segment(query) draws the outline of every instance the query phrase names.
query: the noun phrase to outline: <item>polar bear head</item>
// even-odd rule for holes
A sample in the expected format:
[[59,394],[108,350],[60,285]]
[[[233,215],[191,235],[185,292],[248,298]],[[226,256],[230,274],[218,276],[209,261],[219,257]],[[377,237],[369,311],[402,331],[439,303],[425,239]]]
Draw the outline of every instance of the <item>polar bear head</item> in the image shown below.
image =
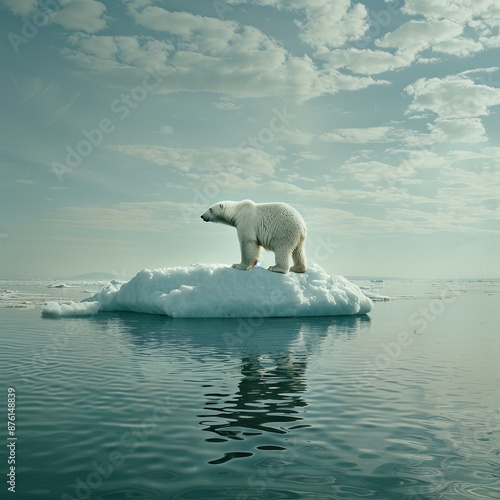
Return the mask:
[[226,215],[227,203],[229,202],[218,202],[210,207],[206,212],[201,215],[201,218],[206,222],[223,223],[227,223]]
[[213,204],[207,211],[200,216],[206,222],[223,223],[232,226],[236,225],[237,212],[241,210],[241,207],[244,202],[224,201]]

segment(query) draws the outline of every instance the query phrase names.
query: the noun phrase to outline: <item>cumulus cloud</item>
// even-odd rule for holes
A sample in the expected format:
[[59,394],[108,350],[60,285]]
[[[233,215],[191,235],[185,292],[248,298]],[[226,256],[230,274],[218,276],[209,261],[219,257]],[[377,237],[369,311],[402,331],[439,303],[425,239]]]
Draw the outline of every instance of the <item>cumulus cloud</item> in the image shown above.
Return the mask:
[[446,19],[441,20],[429,20],[423,21],[415,20],[411,20],[401,26],[394,31],[387,34],[380,40],[375,43],[380,47],[387,48],[395,48],[401,52],[407,52],[414,55],[430,47],[434,51],[451,53],[457,55],[468,55],[472,52],[478,51],[482,49],[482,45],[462,36],[464,29],[463,25]]
[[2,0],[3,5],[11,10],[14,14],[23,16],[32,17],[38,15],[42,16],[41,19],[58,24],[69,30],[79,30],[91,33],[99,31],[105,28],[107,24],[105,16],[106,12],[106,7],[102,2],[95,0],[59,0],[55,1],[43,0],[25,0],[21,1],[15,0]]
[[429,50],[434,52],[463,57],[469,56],[495,43],[495,38],[484,36],[474,39],[464,34],[464,26],[456,22],[444,19],[442,20],[411,20],[374,42],[379,49],[363,49],[352,47],[333,50],[318,56],[331,68],[340,69],[344,68],[356,74],[373,75],[396,70],[409,66],[415,62],[421,63],[436,62],[437,58],[426,58],[419,55],[424,51]]
[[429,124],[430,135],[426,139],[431,142],[482,142],[487,140],[486,131],[480,117],[490,115],[490,107],[500,105],[500,89],[477,83],[467,76],[467,73],[448,76],[444,78],[423,78],[406,87],[405,92],[414,99],[408,108],[407,113],[416,113],[429,112],[436,116],[434,122]]
[[367,77],[343,74],[333,68],[320,68],[308,55],[294,56],[278,42],[252,26],[244,26],[232,21],[200,16],[187,12],[172,12],[154,5],[148,0],[133,0],[127,3],[128,12],[137,23],[146,28],[166,34],[168,41],[142,36],[99,36],[76,33],[69,38],[69,46],[61,52],[68,58],[76,62],[94,77],[109,84],[119,86],[135,85],[143,76],[147,68],[153,68],[160,82],[154,92],[201,91],[221,93],[238,98],[276,96],[292,98],[299,102],[341,90],[355,90],[365,88],[371,85],[388,83]]
[[344,68],[357,74],[374,75],[406,67],[415,62],[423,63],[436,61],[436,58],[424,58],[419,55],[428,49],[435,53],[447,54],[459,57],[465,57],[500,44],[500,36],[495,28],[495,12],[500,9],[487,0],[473,5],[468,0],[464,6],[461,1],[451,2],[430,2],[418,1],[405,3],[404,11],[416,15],[424,16],[425,19],[413,19],[408,21],[379,39],[374,40],[374,44],[380,49],[349,47],[336,48],[316,54],[332,68],[339,69]]
[[480,19],[484,22],[491,25],[500,25],[500,5],[496,0],[406,0],[402,9],[404,13],[412,15],[422,15],[429,19],[448,19],[460,23],[469,23]]
[[54,21],[69,30],[81,30],[92,33],[102,30],[106,27],[106,22],[105,18],[106,8],[103,3],[95,0],[60,0],[61,4],[61,9],[54,15]]
[[438,119],[433,123],[429,125],[430,134],[429,141],[436,143],[447,143],[468,142],[472,143],[479,142],[484,142],[488,140],[484,126],[479,118],[456,118],[454,119]]
[[161,71],[165,78],[166,83],[160,87],[166,91],[186,90],[219,91],[223,87],[226,93],[241,97],[260,97],[274,94],[278,88],[286,95],[295,97],[302,100],[313,96],[317,71],[310,58],[304,57],[293,57],[281,45],[252,26],[242,26],[235,22],[209,17],[204,17],[185,12],[173,12],[154,6],[147,0],[133,0],[127,4],[129,13],[137,23],[147,28],[177,36],[179,40],[174,50],[169,54]]
[[451,75],[444,78],[423,78],[406,87],[405,91],[414,99],[408,110],[410,112],[416,112],[429,111],[443,118],[453,118],[476,117],[488,115],[490,107],[500,104],[500,89],[481,84],[477,84],[471,79],[461,74],[457,75]]
[[304,0],[296,0],[282,3],[296,9],[304,9],[306,16],[306,21],[298,23],[301,30],[300,38],[306,43],[320,52],[325,52],[332,48],[339,47],[349,41],[360,39],[368,28],[368,14],[365,6],[361,3],[353,3],[349,0],[325,0],[314,2],[308,2]]
[[318,0],[314,2],[302,0],[228,0],[224,3],[231,5],[249,3],[264,6],[269,6],[279,9],[302,13],[305,18],[295,21],[300,30],[300,39],[320,53],[327,52],[333,48],[340,47],[347,42],[362,38],[369,27],[367,8],[361,3],[354,3],[349,0]]
[[68,37],[68,46],[62,49],[62,54],[93,74],[99,74],[109,83],[119,84],[120,79],[130,79],[135,84],[139,83],[147,72],[164,67],[168,54],[174,49],[170,43],[156,40],[150,37],[93,35],[81,33],[76,33]]
[[[479,0],[475,1],[465,0],[406,0],[402,8],[403,13],[425,17],[425,22],[454,23],[462,29],[464,33],[454,36],[451,32],[449,37],[438,40],[432,46],[433,50],[461,56],[466,56],[484,49],[498,46],[498,28],[500,24],[500,4],[495,0]],[[465,35],[465,27],[469,33],[469,37]]]
[[175,48],[169,43],[145,37],[125,36],[85,36],[80,34],[70,37],[70,47],[63,50],[63,54],[91,72],[92,77],[116,86],[134,86],[143,78],[148,67],[154,71],[159,82],[156,92],[198,91],[221,92],[237,97],[262,97],[279,94],[302,100],[318,95],[318,71],[308,57],[299,58],[291,56],[287,51],[252,27],[242,27],[223,43],[221,50],[209,49],[213,41],[217,45],[223,42],[220,37],[200,39],[197,45],[188,47],[179,46]]

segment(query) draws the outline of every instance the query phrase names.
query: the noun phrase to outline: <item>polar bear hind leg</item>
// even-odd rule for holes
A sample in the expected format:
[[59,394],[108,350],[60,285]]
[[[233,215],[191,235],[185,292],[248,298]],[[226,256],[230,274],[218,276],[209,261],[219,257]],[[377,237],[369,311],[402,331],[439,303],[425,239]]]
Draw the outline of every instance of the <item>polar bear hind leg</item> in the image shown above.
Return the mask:
[[275,256],[275,265],[268,268],[269,271],[271,271],[285,274],[288,273],[289,267],[289,257],[291,252],[290,249],[285,247],[286,248],[279,248],[274,250]]
[[248,270],[253,268],[257,263],[259,258],[260,252],[260,246],[256,242],[248,241],[240,241],[241,257],[241,263],[232,265],[233,268],[241,270]]
[[301,239],[297,247],[293,250],[292,255],[294,265],[290,268],[290,272],[301,273],[306,272],[307,268],[305,253],[304,244],[304,238]]

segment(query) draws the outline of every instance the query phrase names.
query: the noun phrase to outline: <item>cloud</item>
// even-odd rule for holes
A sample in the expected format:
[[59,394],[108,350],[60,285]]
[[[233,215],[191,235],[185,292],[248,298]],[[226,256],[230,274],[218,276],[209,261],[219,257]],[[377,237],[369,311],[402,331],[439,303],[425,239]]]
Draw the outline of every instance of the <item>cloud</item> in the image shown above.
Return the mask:
[[412,97],[413,101],[409,107],[407,112],[416,112],[429,111],[443,118],[459,118],[484,116],[489,114],[489,107],[500,104],[500,89],[491,87],[481,84],[477,84],[472,80],[461,75],[451,75],[444,78],[422,78],[405,88],[406,93]]
[[464,28],[461,24],[446,19],[441,20],[427,20],[423,21],[415,20],[411,20],[397,28],[396,30],[385,35],[382,39],[375,42],[377,46],[384,48],[395,48],[400,52],[406,52],[412,55],[413,59],[417,53],[429,48],[435,51],[464,56],[482,50],[482,44],[462,36]]
[[[286,50],[279,42],[252,26],[244,26],[232,21],[200,16],[187,12],[172,12],[153,5],[149,0],[133,0],[127,3],[127,10],[135,22],[146,28],[162,33],[161,40],[144,36],[91,36],[78,33],[69,37],[69,46],[62,51],[63,55],[75,62],[94,78],[119,87],[136,85],[144,75],[145,69],[153,67],[161,82],[154,91],[166,93],[183,91],[192,92],[200,91],[221,93],[236,98],[277,96],[291,98],[300,102],[322,95],[345,90],[363,89],[371,85],[388,83],[370,78],[343,74],[333,68],[321,68],[307,55],[295,56]],[[325,2],[336,12],[337,7]]]
[[473,1],[465,0],[406,0],[401,11],[406,14],[425,17],[425,22],[452,22],[469,32],[469,36],[464,36],[439,41],[433,46],[433,50],[440,51],[455,55],[464,56],[483,49],[498,46],[499,41],[498,30],[500,23],[500,6],[497,0],[477,0]]
[[[319,161],[325,158],[324,157],[312,152],[308,151],[302,151],[296,154],[297,158],[298,157],[294,164],[297,164],[302,162]],[[312,180],[312,178],[306,178],[302,176],[299,174],[293,174],[292,178],[294,175],[298,178],[305,180]]]
[[337,69],[344,68],[358,74],[374,75],[408,66],[412,63],[415,57],[415,53],[399,51],[393,53],[381,50],[347,48],[345,49],[333,50],[326,54],[319,56],[327,63],[329,67]]
[[166,59],[173,48],[170,43],[159,41],[149,37],[92,35],[80,33],[76,33],[68,37],[69,46],[62,49],[62,54],[69,59],[73,60],[86,70],[89,70],[91,75],[100,75],[109,83],[119,84],[120,79],[133,81],[136,86],[149,71],[164,67]]
[[22,1],[16,0],[2,0],[2,4],[9,9],[12,13],[16,15],[27,16],[36,12],[37,6],[37,0],[26,0]]
[[260,97],[274,94],[278,88],[286,95],[302,100],[313,96],[317,71],[311,60],[306,57],[293,57],[281,45],[252,26],[242,26],[235,22],[195,15],[188,12],[173,12],[151,5],[151,2],[134,0],[127,4],[128,12],[138,24],[153,30],[164,32],[179,38],[174,51],[169,54],[162,72],[167,83],[161,88],[166,91],[219,91],[223,87],[226,93],[239,97]]
[[319,135],[317,139],[321,142],[363,143],[383,143],[397,141],[401,139],[404,134],[404,132],[392,127],[386,126],[377,126],[379,127],[356,128],[351,128],[337,129],[332,132]]
[[352,47],[333,50],[319,56],[327,63],[329,67],[337,69],[344,68],[357,74],[373,75],[406,67],[416,61],[421,63],[437,61],[435,58],[420,58],[419,54],[428,49],[438,52],[459,56],[467,56],[483,49],[483,44],[462,35],[465,27],[457,23],[447,20],[422,21],[416,20],[411,20],[373,43],[382,49],[390,49],[394,51],[362,49]]
[[63,207],[50,222],[66,226],[107,230],[122,231],[159,232],[177,225],[179,210],[188,209],[192,206],[186,203],[163,201],[165,202],[135,202],[114,204],[107,206]]
[[464,37],[457,37],[457,38],[446,40],[436,43],[432,46],[432,50],[436,52],[440,52],[461,57],[469,56],[474,53],[480,51],[484,49],[483,43]]
[[81,30],[92,33],[102,30],[106,27],[106,22],[105,18],[106,8],[104,4],[95,0],[60,0],[61,4],[61,8],[54,17],[54,21],[69,30]]
[[298,129],[289,127],[288,126],[280,129],[276,132],[276,136],[275,138],[277,142],[299,145],[310,145],[313,141],[315,137],[315,134]]
[[169,135],[174,133],[174,127],[169,125],[164,125],[158,130],[154,132],[165,135]]
[[232,5],[248,3],[264,6],[270,6],[282,10],[303,13],[304,19],[295,21],[300,30],[300,39],[305,43],[320,53],[328,52],[330,49],[343,46],[347,42],[359,39],[363,37],[368,28],[368,13],[366,7],[361,3],[354,3],[349,0],[317,0],[313,2],[302,0],[225,0],[227,4]]
[[479,19],[490,25],[500,25],[500,6],[496,0],[476,0],[472,1],[466,0],[406,0],[402,9],[404,13],[412,15],[422,15],[429,19],[448,19],[458,23],[471,23]]
[[346,174],[351,178],[362,184],[365,187],[372,187],[376,184],[381,184],[389,186],[415,184],[419,184],[420,180],[414,178],[416,171],[414,168],[403,168],[378,161],[375,160],[362,162],[346,162],[338,171]]
[[283,1],[282,4],[297,9],[304,9],[306,16],[305,21],[298,23],[301,30],[300,37],[304,42],[320,52],[326,52],[330,49],[343,46],[346,42],[362,38],[368,28],[368,14],[365,6],[361,3],[353,3],[349,0],[324,0],[313,2],[308,2],[304,0],[296,0],[289,2]]
[[107,25],[105,17],[106,11],[106,7],[102,2],[95,0],[25,0],[21,1],[15,0],[2,0],[3,5],[11,10],[14,14],[36,19],[35,24],[38,26],[42,19],[44,23],[56,23],[68,30],[79,30],[90,33],[93,33],[104,29]]
[[490,107],[500,105],[500,89],[477,83],[467,76],[470,72],[448,76],[444,78],[422,78],[405,88],[406,93],[414,99],[408,108],[407,113],[414,113],[429,112],[436,115],[435,122],[429,124],[430,135],[425,139],[430,142],[483,142],[487,139],[486,131],[480,117],[490,115]]
[[[85,69],[91,71],[91,76],[112,85],[133,87],[143,78],[147,69],[152,68],[161,82],[155,92],[202,91],[223,93],[237,97],[263,97],[277,94],[292,97],[300,101],[318,95],[318,72],[310,59],[293,57],[277,44],[252,27],[244,27],[233,32],[231,37],[224,41],[216,37],[217,44],[223,44],[219,50],[209,50],[212,41],[205,36],[189,48],[181,46],[174,47],[169,43],[145,37],[123,36],[96,36],[74,35],[69,39],[70,47],[63,49],[62,53]],[[332,85],[329,91],[337,91],[340,85],[336,88]]]
[[244,177],[260,178],[262,176],[275,176],[275,167],[281,159],[278,155],[271,155],[258,149],[250,148],[224,148],[212,147],[201,149],[167,147],[159,146],[127,145],[118,146],[110,146],[109,148],[120,153],[146,160],[160,166],[167,166],[172,167],[182,172],[198,175],[202,173],[235,173]]
[[[486,5],[473,7],[469,1],[465,6],[457,6],[456,16],[449,17],[444,14],[453,3],[449,2],[441,2],[431,3],[424,1],[420,3],[420,9],[409,8],[405,11],[420,15],[430,16],[423,20],[409,20],[391,32],[386,33],[381,39],[374,40],[374,44],[381,49],[390,49],[390,51],[351,47],[335,49],[316,54],[332,68],[339,69],[344,68],[357,74],[374,75],[407,67],[416,61],[420,63],[435,62],[437,58],[423,58],[418,55],[426,50],[461,57],[466,57],[490,47],[497,47],[500,43],[500,35],[490,27],[494,19],[492,2],[482,2]],[[465,13],[457,15],[462,7],[464,7]],[[409,7],[407,1],[404,8]],[[486,8],[487,3],[491,8]]]
[[428,139],[434,143],[448,143],[467,142],[471,143],[478,142],[484,142],[488,140],[485,128],[479,118],[456,118],[454,119],[437,119],[434,123],[429,125],[430,135]]
[[228,21],[215,18],[197,15],[187,12],[179,12],[169,11],[163,8],[153,5],[151,1],[145,0],[130,0],[126,2],[127,11],[137,24],[152,30],[163,32],[178,36],[182,39],[191,41],[198,42],[203,38],[210,40],[210,44],[207,50],[221,49],[233,35],[238,28],[238,24],[232,21]]
[[466,26],[456,21],[444,18],[440,19],[411,20],[403,24],[393,31],[387,33],[380,39],[374,40],[374,44],[381,49],[390,50],[375,50],[367,48],[348,47],[329,51],[318,55],[329,67],[337,69],[344,68],[357,74],[374,75],[389,71],[393,71],[409,66],[414,62],[424,63],[437,62],[437,58],[428,58],[419,56],[423,51],[430,50],[434,52],[463,57],[469,56],[489,46],[496,46],[497,42],[494,34],[487,27],[476,25],[477,30],[467,30],[471,34],[465,35]]
[[214,104],[218,109],[225,111],[232,111],[240,109],[240,106],[236,104],[233,100],[227,97],[222,97],[219,101]]

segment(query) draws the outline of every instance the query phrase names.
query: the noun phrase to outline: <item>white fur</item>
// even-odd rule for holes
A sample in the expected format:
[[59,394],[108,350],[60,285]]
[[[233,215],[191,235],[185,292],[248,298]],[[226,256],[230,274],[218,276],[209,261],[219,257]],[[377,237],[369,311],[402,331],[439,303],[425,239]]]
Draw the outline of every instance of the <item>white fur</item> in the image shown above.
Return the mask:
[[[270,271],[285,273],[289,271],[303,273],[307,268],[304,246],[306,235],[306,228],[305,223],[300,214],[292,207],[284,203],[254,203],[251,199],[238,202],[230,201],[217,202],[200,217],[207,222],[223,223],[237,228],[241,252],[241,263],[232,265],[235,269],[247,270],[252,269],[258,261],[261,247],[274,252],[276,262],[275,266],[268,267]],[[293,259],[293,267],[289,267],[291,255]]]

